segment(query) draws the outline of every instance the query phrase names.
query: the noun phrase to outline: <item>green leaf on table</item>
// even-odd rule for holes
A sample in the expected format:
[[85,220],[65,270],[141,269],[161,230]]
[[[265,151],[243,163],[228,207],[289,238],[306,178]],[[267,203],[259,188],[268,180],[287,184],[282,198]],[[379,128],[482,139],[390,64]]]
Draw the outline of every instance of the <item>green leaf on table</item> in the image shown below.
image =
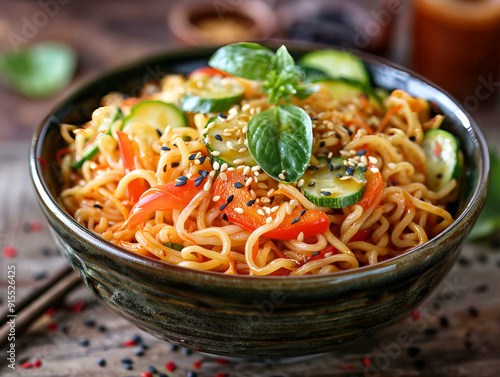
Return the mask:
[[494,150],[490,147],[490,169],[491,179],[489,193],[484,207],[477,221],[468,238],[469,241],[476,241],[492,235],[500,228],[500,214],[499,210],[500,206],[500,158]]
[[68,85],[74,74],[77,62],[76,55],[73,49],[67,45],[58,43],[39,43],[17,53],[11,53],[0,55],[0,76],[14,91],[31,98],[40,98],[52,96]]
[[258,44],[252,43],[235,43],[219,48],[212,56],[209,61],[209,66],[216,69],[226,72],[232,75],[250,80],[260,81],[264,81],[268,73],[272,68],[272,62],[274,54],[272,50]]
[[[280,181],[293,182],[299,179],[304,173],[309,163],[312,150],[312,124],[309,116],[302,108],[292,105],[281,105],[253,116],[248,125],[248,145],[251,155],[267,174]],[[284,169],[285,179],[279,178]]]

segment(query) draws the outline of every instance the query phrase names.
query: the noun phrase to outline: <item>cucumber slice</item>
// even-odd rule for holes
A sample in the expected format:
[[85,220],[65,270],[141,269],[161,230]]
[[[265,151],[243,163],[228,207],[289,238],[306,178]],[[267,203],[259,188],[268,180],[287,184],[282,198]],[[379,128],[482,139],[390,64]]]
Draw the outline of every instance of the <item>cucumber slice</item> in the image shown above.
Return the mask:
[[460,156],[460,147],[459,140],[449,132],[441,129],[432,129],[425,133],[422,145],[426,156],[427,164],[427,171],[426,175],[429,188],[434,191],[438,191],[453,179],[459,179],[462,171],[462,162]]
[[384,107],[383,103],[380,99],[372,90],[362,86],[362,85],[353,81],[345,80],[323,80],[319,82],[325,86],[335,100],[345,100],[354,97],[358,97],[361,95],[365,95],[367,98],[370,104],[380,111],[383,112]]
[[238,103],[243,97],[244,89],[235,79],[216,75],[217,76],[196,75],[187,80],[185,88],[186,92],[181,100],[181,106],[183,111],[197,113],[212,113],[225,112],[234,104]]
[[[216,161],[220,164],[227,163],[230,167],[235,165],[234,160],[242,160],[245,165],[249,166],[253,166],[257,165],[245,144],[238,143],[243,134],[243,133],[237,131],[242,131],[244,125],[239,124],[238,117],[236,117],[229,121],[222,119],[218,116],[210,119],[205,128],[206,130],[203,141],[206,145],[208,150],[212,153],[212,161]],[[228,146],[229,141],[233,147],[232,149]],[[247,149],[240,153],[243,148]],[[231,136],[226,135],[231,132]]]
[[187,126],[187,121],[184,115],[175,105],[161,101],[155,100],[146,100],[140,102],[132,108],[130,115],[126,117],[123,121],[121,129],[124,129],[126,125],[136,122],[146,123],[163,133],[167,126],[176,127],[183,127]]
[[82,154],[82,158],[73,162],[70,166],[74,169],[78,169],[82,166],[85,161],[90,160],[97,154],[99,150],[97,141],[104,135],[111,135],[111,128],[115,121],[122,118],[123,114],[118,107],[114,107],[109,111],[109,115],[102,118],[102,122],[97,128],[97,134],[93,137],[93,141],[84,147]]
[[331,79],[345,79],[354,81],[364,86],[369,87],[370,85],[370,76],[361,59],[349,52],[331,49],[324,49],[311,52],[303,56],[298,63],[302,66],[315,68],[326,73]]
[[325,207],[336,208],[343,208],[354,204],[360,200],[364,194],[366,181],[363,173],[359,167],[351,167],[346,170],[344,163],[345,159],[340,157],[334,157],[330,159],[318,158],[319,166],[312,168],[310,166],[303,176],[304,182],[302,186],[302,190],[306,198],[314,204]]

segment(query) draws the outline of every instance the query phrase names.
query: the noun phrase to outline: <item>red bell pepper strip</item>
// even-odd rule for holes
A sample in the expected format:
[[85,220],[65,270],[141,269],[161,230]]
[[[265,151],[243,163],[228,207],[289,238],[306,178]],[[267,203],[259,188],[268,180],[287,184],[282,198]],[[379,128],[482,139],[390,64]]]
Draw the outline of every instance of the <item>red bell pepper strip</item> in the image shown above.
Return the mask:
[[325,258],[325,254],[330,253],[332,253],[332,255],[338,254],[339,253],[337,249],[332,245],[328,245],[327,247],[317,254],[310,257],[306,259],[305,263],[316,260],[323,259]]
[[138,225],[143,225],[147,218],[157,211],[164,211],[176,209],[181,210],[185,208],[191,201],[203,188],[203,184],[196,187],[194,177],[190,178],[183,186],[175,186],[180,183],[174,181],[152,188],[145,192],[141,199],[135,205],[132,209],[126,223],[130,229]]
[[[214,189],[214,196],[220,197],[216,204],[218,207],[228,204],[221,210],[227,216],[230,221],[250,231],[253,231],[266,224],[266,216],[259,215],[257,211],[263,207],[257,204],[249,206],[246,204],[253,199],[247,187],[237,188],[233,187],[236,182],[244,183],[244,175],[236,171],[226,171],[227,181],[217,178]],[[302,208],[300,206],[295,208],[291,214],[286,216],[281,224],[275,229],[264,234],[264,236],[284,240],[296,239],[302,231],[305,237],[316,235],[325,231],[329,228],[329,221],[328,217],[324,212],[316,210],[307,210],[301,217],[300,215]],[[243,213],[239,213],[234,210],[239,207],[245,211]],[[227,199],[233,194],[233,200],[227,204]],[[297,217],[301,220],[292,223]]]
[[187,76],[191,77],[196,75],[215,76],[219,75],[220,76],[225,77],[229,77],[230,75],[224,72],[208,66],[207,67],[203,67],[196,69]]
[[375,173],[371,171],[369,166],[367,171],[364,173],[366,181],[365,190],[364,194],[360,201],[354,204],[357,205],[361,205],[365,209],[366,209],[373,205],[375,201],[384,187],[384,184],[382,176],[380,172]]
[[[129,138],[127,134],[121,131],[116,131],[121,156],[126,174],[136,169],[135,153],[132,142]],[[135,203],[139,200],[142,194],[147,190],[148,186],[147,182],[143,179],[135,179],[129,183],[128,188],[130,195],[131,201]]]

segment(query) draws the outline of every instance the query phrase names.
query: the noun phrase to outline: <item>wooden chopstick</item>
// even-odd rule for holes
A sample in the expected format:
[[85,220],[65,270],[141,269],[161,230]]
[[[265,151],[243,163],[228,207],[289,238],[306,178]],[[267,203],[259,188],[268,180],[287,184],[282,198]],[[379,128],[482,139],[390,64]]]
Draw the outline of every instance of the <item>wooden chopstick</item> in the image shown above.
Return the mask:
[[21,305],[16,303],[16,312],[12,314],[7,312],[2,318],[3,323],[0,329],[0,348],[8,343],[8,337],[11,327],[10,320],[15,319],[15,334],[16,338],[50,307],[75,287],[81,283],[81,279],[68,265],[65,268],[60,270],[53,278],[41,287],[36,290],[37,295],[33,293],[29,295],[31,300],[24,299]]

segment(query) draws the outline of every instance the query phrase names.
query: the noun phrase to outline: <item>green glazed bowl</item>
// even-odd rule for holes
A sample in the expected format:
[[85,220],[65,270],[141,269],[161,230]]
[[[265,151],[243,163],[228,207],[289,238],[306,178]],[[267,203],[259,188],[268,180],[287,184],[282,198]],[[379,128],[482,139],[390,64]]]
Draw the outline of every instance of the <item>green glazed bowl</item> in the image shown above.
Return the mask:
[[[489,180],[489,163],[487,145],[479,127],[465,110],[444,92],[423,78],[379,58],[361,54],[376,85],[389,90],[398,88],[427,99],[446,116],[445,127],[459,138],[464,155],[466,177],[456,209],[456,220],[447,230],[424,245],[396,258],[375,265],[329,275],[294,277],[248,277],[196,271],[140,256],[107,242],[75,222],[62,206],[58,198],[61,185],[55,152],[64,145],[58,129],[59,122],[80,124],[88,120],[102,97],[110,91],[120,91],[134,96],[145,82],[159,79],[167,73],[185,73],[205,65],[214,48],[199,48],[168,52],[105,74],[79,90],[57,106],[43,122],[33,140],[30,159],[31,174],[41,207],[50,224],[53,234],[65,257],[79,274],[89,289],[117,313],[156,337],[209,354],[248,359],[282,359],[323,353],[347,342],[369,335],[402,319],[424,300],[451,268],[465,239],[479,215],[486,199]],[[290,49],[297,59],[305,49]]]

